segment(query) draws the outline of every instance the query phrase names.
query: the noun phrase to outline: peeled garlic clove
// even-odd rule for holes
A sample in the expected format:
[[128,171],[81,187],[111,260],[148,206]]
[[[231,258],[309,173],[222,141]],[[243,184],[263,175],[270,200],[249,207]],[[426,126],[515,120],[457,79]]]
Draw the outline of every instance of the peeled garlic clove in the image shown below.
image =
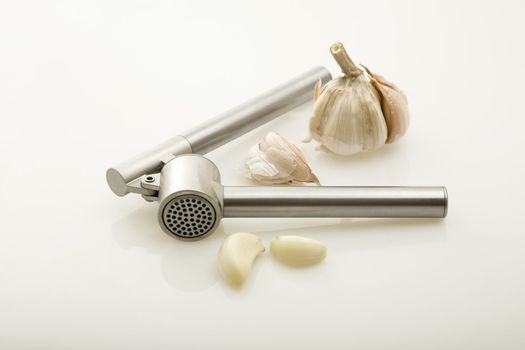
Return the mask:
[[301,151],[295,146],[287,141],[281,136],[274,132],[269,132],[260,143],[252,148],[249,153],[245,164],[248,170],[249,177],[258,182],[265,184],[302,183],[319,182],[317,178],[313,173]]
[[236,288],[240,288],[250,273],[252,265],[256,257],[261,253],[266,251],[261,241],[256,235],[249,233],[236,233],[227,237],[220,248],[218,256],[218,269],[221,276],[225,280],[231,285]]
[[365,75],[363,71],[354,64],[340,43],[336,43],[331,48],[331,52],[345,75],[329,81],[323,88],[314,108],[314,115],[310,121],[310,133],[313,138],[321,143],[327,149],[337,154],[348,155],[363,151],[375,150],[385,144],[388,132],[387,127],[380,103],[380,95]]
[[318,241],[311,239],[297,236],[293,236],[279,236],[272,240],[270,244],[270,250],[277,259],[285,264],[297,267],[309,266],[321,262],[326,256],[326,248],[324,244]]
[[408,128],[410,118],[409,114],[407,98],[397,86],[383,78],[383,77],[370,71],[368,68],[363,66],[371,78],[371,82],[381,96],[381,106],[388,130],[388,135],[386,143],[390,143],[394,142],[405,134]]

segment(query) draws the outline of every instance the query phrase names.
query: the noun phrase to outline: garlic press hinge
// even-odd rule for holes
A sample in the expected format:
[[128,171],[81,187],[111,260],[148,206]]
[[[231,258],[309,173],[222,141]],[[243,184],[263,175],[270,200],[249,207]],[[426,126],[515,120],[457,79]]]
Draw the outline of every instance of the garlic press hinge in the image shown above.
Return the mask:
[[156,201],[158,196],[158,192],[160,184],[160,173],[153,174],[146,174],[126,184],[128,192],[132,193],[139,194],[147,201]]

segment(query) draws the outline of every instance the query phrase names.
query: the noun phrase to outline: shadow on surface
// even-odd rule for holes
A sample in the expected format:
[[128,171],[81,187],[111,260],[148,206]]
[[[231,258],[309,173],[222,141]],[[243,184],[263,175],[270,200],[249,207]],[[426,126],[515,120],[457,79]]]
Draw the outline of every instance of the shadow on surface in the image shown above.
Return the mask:
[[163,276],[168,283],[177,289],[188,292],[196,292],[204,290],[214,285],[217,280],[216,259],[217,253],[225,235],[225,231],[231,233],[243,231],[257,233],[266,244],[275,236],[284,234],[305,236],[326,242],[338,239],[337,247],[328,246],[330,250],[342,253],[356,251],[379,249],[387,247],[432,243],[446,240],[443,229],[444,221],[439,219],[339,219],[333,218],[271,219],[224,219],[216,232],[204,240],[192,242],[182,242],[167,236],[157,225],[157,206],[144,206],[112,224],[112,231],[116,242],[124,249],[140,248],[145,249],[150,253],[161,256],[161,267]]
[[163,276],[168,283],[177,289],[188,292],[194,292],[207,289],[216,282],[217,276],[215,260],[219,247],[222,242],[224,234],[221,227],[212,235],[206,239],[194,242],[182,242],[167,236],[160,228],[157,221],[157,206],[145,206],[116,221],[112,226],[112,231],[116,242],[123,248],[128,250],[133,248],[146,249],[150,254],[161,255],[161,267]]

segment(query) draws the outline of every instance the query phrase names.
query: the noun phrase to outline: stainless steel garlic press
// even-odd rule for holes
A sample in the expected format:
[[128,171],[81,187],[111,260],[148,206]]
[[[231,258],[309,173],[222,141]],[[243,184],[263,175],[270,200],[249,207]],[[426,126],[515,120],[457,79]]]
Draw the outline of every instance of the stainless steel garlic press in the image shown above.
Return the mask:
[[428,187],[388,187],[320,186],[316,187],[298,186],[222,186],[218,167],[202,155],[311,99],[314,85],[320,80],[324,83],[331,79],[330,73],[324,67],[318,67],[187,132],[181,134],[122,164],[108,169],[106,175],[108,184],[115,194],[123,196],[130,192],[140,194],[147,201],[159,201],[158,222],[164,232],[175,238],[188,241],[203,239],[214,231],[223,217],[382,217],[443,218],[447,215],[448,199],[447,190],[444,186]]

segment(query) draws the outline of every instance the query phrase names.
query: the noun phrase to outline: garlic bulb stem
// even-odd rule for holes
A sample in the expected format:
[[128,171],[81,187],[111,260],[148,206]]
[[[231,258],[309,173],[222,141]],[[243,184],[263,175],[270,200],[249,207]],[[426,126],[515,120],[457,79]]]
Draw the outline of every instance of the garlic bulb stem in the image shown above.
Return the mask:
[[337,42],[331,46],[330,51],[336,61],[342,70],[345,75],[350,78],[354,78],[360,76],[364,72],[359,68],[357,67],[348,54],[345,49],[342,43]]

